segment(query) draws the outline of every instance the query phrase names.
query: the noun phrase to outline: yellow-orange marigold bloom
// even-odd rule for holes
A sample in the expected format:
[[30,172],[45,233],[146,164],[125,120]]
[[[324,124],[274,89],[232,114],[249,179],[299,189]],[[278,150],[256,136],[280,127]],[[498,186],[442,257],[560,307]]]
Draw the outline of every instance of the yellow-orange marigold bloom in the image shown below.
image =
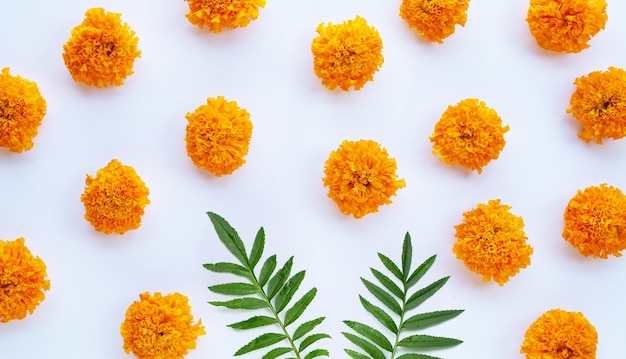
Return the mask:
[[34,257],[26,245],[24,238],[19,238],[13,241],[0,240],[0,322],[6,323],[11,320],[17,320],[25,318],[28,314],[32,314],[36,308],[45,298],[45,291],[50,290],[50,282],[47,278],[46,266],[44,261],[38,257]]
[[212,32],[217,33],[221,32],[224,28],[232,28],[245,27],[253,20],[257,19],[259,15],[259,8],[263,8],[266,4],[266,0],[185,0],[188,4],[189,12],[186,16],[189,22],[201,28],[206,26]]
[[0,147],[4,147],[13,152],[19,153],[25,150],[29,150],[34,146],[33,139],[38,135],[38,128],[41,124],[46,112],[46,101],[41,95],[36,83],[23,78],[18,75],[12,76],[9,72],[9,68],[3,68],[0,74]]
[[579,250],[582,255],[607,259],[608,255],[621,256],[620,251],[626,249],[626,196],[617,188],[602,183],[600,186],[591,186],[581,190],[569,201],[564,213],[564,227],[562,235],[566,241]]
[[239,107],[236,101],[227,101],[222,95],[215,98],[208,98],[207,103],[200,106],[192,113],[187,113],[185,117],[188,121],[186,128],[186,147],[188,155],[196,166],[204,169],[219,177],[230,174],[240,167],[246,162],[244,157],[248,154],[251,139],[253,126],[250,120],[250,115],[246,109]]
[[138,38],[128,24],[121,21],[121,14],[106,11],[102,8],[89,8],[82,23],[71,30],[71,36],[63,47],[63,59],[73,79],[84,84],[101,88],[111,85],[116,86],[121,86],[126,78],[133,73],[132,69],[136,58],[141,56],[141,51],[137,49]]
[[192,325],[193,318],[187,297],[179,293],[163,295],[157,291],[153,294],[145,292],[140,295],[140,301],[133,302],[126,311],[125,320],[121,323],[120,331],[123,341],[123,348],[127,354],[132,352],[138,359],[177,359],[182,358],[191,350],[196,348],[196,338],[206,333],[200,319]]
[[526,19],[531,33],[539,46],[546,50],[558,52],[577,53],[589,47],[588,41],[605,27],[608,17],[606,13],[607,4],[605,0],[531,0]]
[[81,197],[85,210],[85,219],[91,223],[95,230],[107,234],[115,233],[122,234],[129,230],[140,228],[145,206],[150,203],[148,198],[149,190],[136,172],[133,167],[124,165],[117,159],[113,159],[104,167],[98,170],[95,178],[87,174],[85,190]]
[[455,226],[457,242],[453,246],[453,252],[458,259],[462,260],[468,269],[482,276],[483,281],[493,280],[503,286],[508,280],[530,264],[530,257],[534,250],[527,242],[527,237],[524,231],[524,223],[523,218],[510,213],[511,206],[501,204],[499,199],[495,200],[489,200],[487,204],[480,204],[475,208],[463,214],[464,220],[461,224]]
[[553,309],[546,312],[530,325],[525,334],[523,342],[521,346],[520,353],[525,355],[526,359],[544,359],[548,358],[561,359],[595,359],[598,340],[598,334],[594,326],[586,319],[582,313],[566,311],[561,309]]
[[495,110],[486,106],[484,102],[474,98],[469,98],[461,101],[454,106],[450,105],[442,115],[440,119],[436,124],[433,133],[430,137],[430,141],[433,142],[433,154],[438,155],[441,161],[451,165],[458,164],[464,167],[482,173],[482,167],[487,165],[490,161],[498,158],[506,143],[503,135],[509,130],[509,126],[502,126],[502,120]]
[[570,99],[570,107],[565,112],[571,113],[574,118],[582,123],[582,130],[577,136],[587,142],[592,140],[601,145],[603,138],[621,139],[626,135],[626,71],[620,68],[609,67],[607,71],[594,71],[585,76],[577,78],[574,82],[576,89]]
[[455,32],[456,25],[464,26],[467,19],[467,12],[470,0],[403,0],[400,9],[400,16],[406,21],[410,28],[414,28],[418,31],[420,35],[432,42],[443,43],[443,40]]
[[348,215],[352,214],[356,218],[360,218],[367,214],[378,211],[379,206],[392,203],[390,197],[396,194],[397,190],[406,186],[405,180],[397,178],[396,172],[397,168],[396,160],[388,156],[387,150],[374,141],[370,140],[349,141],[344,140],[336,151],[332,151],[325,165],[323,183],[325,187],[329,187],[328,197],[335,201],[342,213]]
[[383,43],[378,31],[373,27],[368,25],[364,18],[358,16],[353,20],[344,21],[342,24],[322,23],[318,25],[317,30],[318,36],[314,38],[311,47],[314,58],[314,72],[322,80],[322,84],[332,91],[338,87],[345,91],[353,87],[355,91],[360,89],[369,81],[373,81],[373,76],[380,68],[385,60],[382,54]]

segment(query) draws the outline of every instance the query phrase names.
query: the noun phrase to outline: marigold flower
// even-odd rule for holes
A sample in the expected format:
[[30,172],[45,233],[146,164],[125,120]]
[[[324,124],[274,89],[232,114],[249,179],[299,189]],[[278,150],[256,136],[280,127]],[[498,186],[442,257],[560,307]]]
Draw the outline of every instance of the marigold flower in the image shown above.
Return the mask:
[[342,213],[347,215],[351,214],[356,218],[360,218],[367,214],[378,211],[379,206],[392,203],[390,197],[394,195],[398,189],[407,186],[403,179],[397,180],[396,171],[397,167],[395,159],[389,157],[386,149],[381,147],[377,142],[370,140],[349,141],[344,140],[336,151],[332,151],[325,165],[323,183],[325,187],[329,187],[328,197],[335,201]]
[[403,0],[400,9],[400,16],[406,21],[410,28],[414,28],[418,31],[420,35],[432,42],[443,43],[443,40],[454,33],[456,25],[464,26],[466,22],[469,5],[470,0]]
[[546,312],[530,325],[525,334],[523,343],[519,352],[526,355],[526,359],[560,358],[595,359],[598,340],[598,334],[594,326],[579,312],[571,312],[560,309],[553,309]]
[[115,233],[122,234],[129,230],[140,228],[145,206],[150,203],[148,198],[149,190],[133,168],[122,164],[117,159],[113,159],[104,167],[99,169],[95,177],[87,175],[86,180],[86,186],[81,198],[85,208],[85,219],[90,222],[96,231],[108,234]]
[[121,14],[106,11],[102,8],[89,8],[82,23],[71,30],[71,36],[63,47],[63,57],[65,64],[74,80],[90,86],[95,86],[101,88],[111,85],[116,86],[121,86],[126,78],[133,73],[132,69],[136,58],[141,56],[141,51],[137,49],[138,38],[128,24],[121,21]]
[[368,24],[364,18],[357,16],[354,20],[350,20],[334,25],[330,23],[326,24],[320,23],[315,31],[319,34],[312,42],[311,49],[314,56],[314,72],[322,80],[322,84],[332,91],[338,87],[345,91],[354,86],[354,90],[360,90],[368,81],[373,81],[373,74],[379,70],[384,61],[382,50],[383,46],[381,37],[376,29]]
[[438,155],[440,160],[450,165],[457,164],[469,169],[482,173],[482,167],[487,165],[490,161],[498,158],[506,143],[503,134],[510,130],[508,125],[503,127],[501,118],[494,109],[487,107],[485,103],[473,98],[460,101],[456,106],[449,106],[436,124],[433,133],[430,137],[430,141],[433,142],[433,154]]
[[188,4],[189,12],[186,16],[189,22],[201,28],[205,26],[212,32],[217,33],[221,32],[225,28],[232,28],[245,27],[253,20],[257,19],[259,14],[259,8],[264,8],[267,0],[185,0]]
[[608,17],[606,13],[607,4],[605,0],[531,0],[526,19],[531,33],[539,46],[546,50],[558,52],[577,53],[589,47],[588,41],[605,27]]
[[29,150],[34,146],[33,139],[38,135],[38,128],[41,124],[46,112],[46,101],[41,95],[36,83],[23,78],[18,75],[12,76],[9,72],[9,68],[3,68],[0,74],[0,147],[8,148],[10,151],[19,153],[25,150]]
[[564,214],[564,229],[562,235],[566,241],[579,250],[582,255],[586,256],[599,257],[605,259],[610,255],[618,257],[622,256],[620,252],[626,248],[626,196],[617,188],[603,184],[599,186],[591,186],[581,190],[569,201]]
[[489,200],[487,204],[480,204],[470,211],[463,213],[464,222],[455,226],[457,242],[453,246],[453,252],[458,259],[462,260],[468,269],[482,276],[483,281],[493,280],[502,286],[512,277],[519,273],[520,269],[527,267],[530,263],[530,256],[534,251],[532,247],[526,243],[527,237],[523,229],[524,225],[523,218],[510,213],[511,206],[500,204],[500,199]]
[[620,68],[609,67],[607,71],[594,71],[585,76],[577,78],[574,82],[576,89],[570,99],[570,107],[565,112],[571,113],[574,118],[582,123],[583,127],[578,137],[587,142],[595,139],[596,143],[601,144],[603,138],[621,139],[626,135],[626,71]]
[[132,352],[138,359],[174,359],[183,358],[188,352],[196,347],[196,338],[206,333],[200,319],[192,325],[193,318],[187,297],[179,293],[163,295],[158,292],[151,294],[145,292],[140,295],[140,301],[133,302],[126,311],[125,320],[121,323],[120,331],[123,341],[123,348],[127,354]]
[[45,291],[50,290],[50,282],[47,278],[46,266],[44,261],[38,257],[34,257],[25,244],[25,238],[19,238],[13,241],[0,240],[0,322],[6,323],[11,320],[20,320],[33,313],[36,308],[45,298]]
[[187,153],[195,165],[208,171],[219,177],[230,174],[240,167],[246,162],[244,158],[248,152],[251,139],[253,126],[250,120],[250,115],[245,109],[238,106],[236,101],[227,101],[222,95],[215,98],[208,98],[206,104],[200,106],[192,113],[187,113],[185,117],[188,121],[185,138]]

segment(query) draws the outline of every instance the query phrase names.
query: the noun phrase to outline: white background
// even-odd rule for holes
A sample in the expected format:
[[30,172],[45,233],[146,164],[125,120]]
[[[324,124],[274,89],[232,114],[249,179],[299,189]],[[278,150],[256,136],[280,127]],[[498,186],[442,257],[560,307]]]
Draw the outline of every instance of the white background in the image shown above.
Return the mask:
[[[1,358],[127,358],[118,329],[128,306],[144,291],[179,292],[189,296],[195,318],[201,318],[207,332],[187,358],[227,358],[259,332],[239,332],[225,326],[250,315],[208,305],[206,301],[227,299],[207,291],[207,286],[237,279],[203,270],[202,263],[235,260],[220,243],[205,213],[212,210],[226,217],[249,246],[261,225],[267,234],[266,255],[277,253],[280,263],[294,255],[294,270],[308,270],[299,294],[314,286],[320,291],[303,318],[328,317],[319,328],[334,337],[318,343],[331,351],[331,357],[347,357],[342,348],[353,347],[341,334],[347,319],[377,324],[359,305],[358,293],[368,296],[358,277],[372,278],[368,267],[382,268],[375,253],[381,252],[398,261],[405,232],[412,234],[415,266],[433,253],[439,256],[422,285],[450,274],[450,282],[420,310],[466,309],[460,317],[425,332],[465,340],[459,347],[431,353],[445,358],[523,358],[518,352],[526,329],[539,315],[552,308],[583,312],[599,332],[598,359],[623,356],[626,258],[595,260],[583,257],[562,239],[563,212],[570,198],[581,188],[604,183],[626,189],[624,173],[626,142],[607,140],[604,145],[587,144],[576,137],[580,126],[566,113],[575,78],[611,66],[626,67],[626,2],[610,1],[608,26],[590,42],[591,47],[578,54],[552,54],[538,48],[525,23],[528,1],[475,0],[470,3],[467,22],[441,45],[425,42],[398,16],[400,0],[269,0],[258,19],[245,28],[215,34],[198,29],[186,20],[187,6],[184,1],[41,1],[2,1],[0,8],[0,66],[38,83],[49,108],[32,150],[18,155],[0,150],[0,239],[9,240],[24,236],[31,251],[46,261],[51,287],[44,302],[27,319],[0,324]],[[454,226],[462,221],[462,213],[497,197],[512,207],[512,213],[524,217],[529,242],[535,250],[529,267],[501,287],[468,271],[452,253]],[[117,13],[137,32],[142,55],[124,86],[104,89],[89,88],[73,81],[61,60],[62,47],[88,8],[100,6]],[[398,174],[408,184],[392,198],[394,203],[358,220],[341,214],[322,184],[324,162],[343,140],[374,139],[397,160]],[[328,91],[313,73],[310,47],[318,23],[351,20],[358,14],[379,30],[384,46],[385,65],[361,91]],[[218,178],[194,167],[184,151],[185,114],[219,94],[249,110],[254,127],[247,163],[232,175]],[[500,159],[489,164],[480,175],[442,164],[434,155],[428,138],[445,107],[467,97],[478,97],[496,110],[510,127]],[[136,169],[151,191],[141,228],[121,236],[97,234],[86,220],[80,199],[86,174],[94,174],[114,157]],[[263,352],[243,356],[258,359]]]

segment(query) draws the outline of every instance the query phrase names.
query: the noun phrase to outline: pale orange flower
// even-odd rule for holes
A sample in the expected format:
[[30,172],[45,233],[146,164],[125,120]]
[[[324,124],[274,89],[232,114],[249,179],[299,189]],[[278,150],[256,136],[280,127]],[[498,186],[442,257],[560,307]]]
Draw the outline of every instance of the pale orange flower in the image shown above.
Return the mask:
[[407,23],[409,27],[414,28],[418,31],[420,35],[432,42],[443,43],[443,40],[455,32],[456,25],[464,26],[467,19],[467,12],[470,0],[403,0],[400,9],[400,15]]
[[259,15],[259,8],[263,8],[266,4],[266,0],[185,0],[188,4],[189,12],[186,16],[189,22],[201,28],[206,26],[212,32],[216,33],[220,32],[225,28],[232,28],[245,27],[253,20],[257,19]]

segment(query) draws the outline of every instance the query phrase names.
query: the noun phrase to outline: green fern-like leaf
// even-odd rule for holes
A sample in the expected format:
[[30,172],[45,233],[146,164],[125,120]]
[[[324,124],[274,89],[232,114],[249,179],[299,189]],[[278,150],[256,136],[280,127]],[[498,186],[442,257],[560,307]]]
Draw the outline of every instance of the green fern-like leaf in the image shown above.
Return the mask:
[[[271,255],[266,258],[257,274],[254,269],[261,261],[265,245],[265,234],[262,227],[258,231],[249,254],[247,253],[245,245],[233,227],[223,217],[211,212],[207,212],[220,240],[239,263],[223,262],[204,264],[205,269],[218,273],[229,273],[247,279],[248,283],[241,281],[213,285],[208,287],[211,292],[233,298],[222,301],[209,301],[211,305],[233,309],[256,310],[265,309],[266,315],[253,316],[245,320],[230,324],[229,327],[242,330],[263,327],[279,328],[281,332],[268,332],[258,336],[239,348],[233,355],[237,356],[263,349],[269,349],[261,359],[272,359],[287,355],[296,359],[309,359],[329,355],[327,350],[318,348],[310,349],[311,345],[322,339],[331,337],[326,333],[311,333],[326,317],[321,317],[301,323],[296,329],[292,330],[291,325],[298,321],[315,297],[318,289],[312,288],[300,297],[296,295],[305,277],[305,270],[292,275],[293,257],[289,258],[277,271],[277,255]],[[295,297],[299,299],[292,302]]]
[[[400,263],[398,264],[379,252],[378,256],[383,266],[392,275],[390,276],[375,268],[370,268],[371,272],[378,283],[362,278],[361,280],[368,292],[379,302],[381,306],[373,304],[362,296],[358,297],[365,310],[371,314],[389,333],[388,336],[372,326],[359,322],[347,320],[343,322],[355,333],[345,332],[341,333],[359,350],[349,349],[343,349],[352,359],[418,359],[437,358],[418,352],[426,350],[446,348],[461,344],[461,340],[451,338],[420,334],[407,335],[406,332],[420,330],[442,323],[458,316],[464,310],[445,310],[413,314],[409,313],[432,296],[445,285],[450,277],[443,277],[415,291],[411,290],[432,266],[436,258],[433,254],[415,269],[411,269],[413,256],[411,239],[408,232],[404,239]],[[403,348],[403,355],[398,351]]]

